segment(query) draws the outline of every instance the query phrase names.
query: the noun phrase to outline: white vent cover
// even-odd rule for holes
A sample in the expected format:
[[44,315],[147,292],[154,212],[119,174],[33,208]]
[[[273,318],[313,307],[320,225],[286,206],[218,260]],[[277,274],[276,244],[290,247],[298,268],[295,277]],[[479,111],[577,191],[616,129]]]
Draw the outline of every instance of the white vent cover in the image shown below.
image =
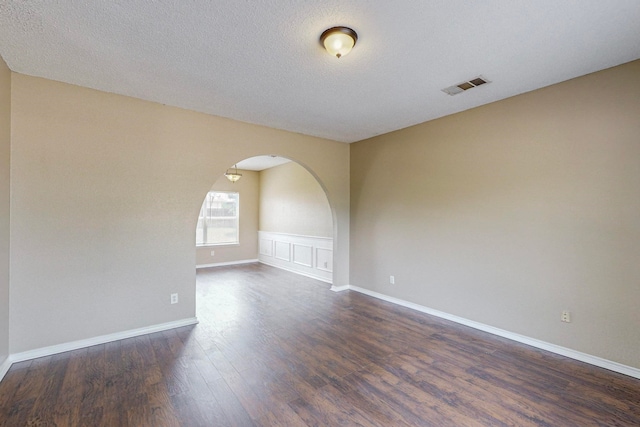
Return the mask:
[[470,89],[491,82],[483,76],[479,76],[475,78],[443,89],[442,91],[452,96],[463,92]]

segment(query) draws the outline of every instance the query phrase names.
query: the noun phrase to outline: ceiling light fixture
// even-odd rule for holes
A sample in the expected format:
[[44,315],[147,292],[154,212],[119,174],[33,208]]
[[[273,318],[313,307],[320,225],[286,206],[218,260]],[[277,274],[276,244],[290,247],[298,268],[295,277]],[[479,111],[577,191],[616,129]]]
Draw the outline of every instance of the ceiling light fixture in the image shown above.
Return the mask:
[[242,176],[243,175],[239,173],[237,169],[237,165],[234,165],[234,171],[230,171],[231,168],[226,171],[224,175],[225,175],[227,179],[233,183],[234,183],[239,180]]
[[320,42],[330,54],[339,58],[348,54],[355,45],[358,37],[355,31],[350,28],[339,26],[330,28],[324,31],[320,37]]

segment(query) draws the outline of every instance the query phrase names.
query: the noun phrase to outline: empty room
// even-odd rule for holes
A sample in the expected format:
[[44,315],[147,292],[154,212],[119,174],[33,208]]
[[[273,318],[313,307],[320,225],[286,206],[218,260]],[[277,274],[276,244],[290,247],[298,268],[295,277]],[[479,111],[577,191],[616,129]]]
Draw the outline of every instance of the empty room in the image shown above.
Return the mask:
[[0,1],[0,426],[636,426],[640,424],[640,2],[635,0],[435,2],[331,1],[224,2],[159,0],[154,2],[5,0]]

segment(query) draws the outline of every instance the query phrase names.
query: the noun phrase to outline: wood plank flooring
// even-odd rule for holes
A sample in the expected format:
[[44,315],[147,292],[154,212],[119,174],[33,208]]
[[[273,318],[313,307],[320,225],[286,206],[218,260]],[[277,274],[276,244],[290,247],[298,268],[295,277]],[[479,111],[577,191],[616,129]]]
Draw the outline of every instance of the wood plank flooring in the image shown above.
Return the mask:
[[0,384],[0,426],[433,426],[640,426],[640,380],[584,364],[349,291],[333,294],[327,284],[259,264],[202,270],[197,273],[198,325],[105,344],[15,364]]

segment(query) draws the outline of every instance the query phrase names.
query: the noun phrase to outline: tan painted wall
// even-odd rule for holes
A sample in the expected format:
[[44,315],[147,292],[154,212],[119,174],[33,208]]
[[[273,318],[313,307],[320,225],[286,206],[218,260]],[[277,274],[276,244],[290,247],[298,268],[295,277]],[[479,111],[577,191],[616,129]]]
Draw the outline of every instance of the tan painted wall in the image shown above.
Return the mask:
[[[38,78],[12,74],[12,160],[11,289],[10,349],[13,353],[195,316],[195,256],[194,233],[197,214],[205,194],[229,165],[256,155],[276,154],[297,160],[317,176],[326,190],[337,219],[334,282],[347,285],[349,274],[349,145],[262,127]],[[174,291],[180,294],[180,304],[169,305],[169,297]]]
[[11,107],[11,72],[2,58],[0,56],[0,365],[7,359],[9,352],[9,271],[10,259],[9,255],[10,217],[10,171]]
[[[351,145],[351,284],[513,332],[640,368],[640,72],[640,60],[621,66]],[[573,323],[560,323],[562,309],[573,312]],[[389,285],[389,276],[394,274],[396,285]]]
[[[258,240],[259,192],[260,188],[259,173],[254,171],[238,170],[243,175],[241,179],[235,183],[231,183],[224,175],[220,176],[212,187],[211,191],[223,191],[238,192],[240,196],[239,245],[220,245],[196,247],[196,264],[200,265],[258,259]],[[212,249],[216,255],[211,256]]]
[[260,171],[260,207],[259,224],[260,230],[265,231],[320,237],[332,237],[333,231],[333,221],[330,208],[325,193],[314,177],[306,170],[295,162],[291,162],[276,167]]

